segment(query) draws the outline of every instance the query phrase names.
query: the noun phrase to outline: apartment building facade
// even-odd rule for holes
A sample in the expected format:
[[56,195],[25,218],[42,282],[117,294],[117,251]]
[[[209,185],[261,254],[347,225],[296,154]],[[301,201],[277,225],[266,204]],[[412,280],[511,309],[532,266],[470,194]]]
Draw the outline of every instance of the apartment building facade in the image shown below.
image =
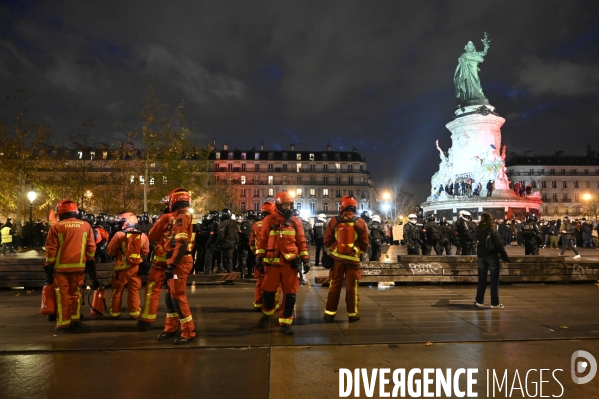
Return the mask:
[[359,211],[372,209],[376,197],[374,184],[369,174],[366,161],[357,151],[334,151],[330,145],[323,151],[297,151],[293,145],[287,150],[229,150],[226,145],[223,150],[214,150],[210,155],[209,159],[213,164],[210,170],[216,180],[228,180],[234,183],[238,194],[238,204],[231,204],[236,208],[243,210],[259,210],[264,202],[272,199],[279,191],[289,191],[295,198],[295,208],[305,215],[315,215],[321,213],[332,215],[338,214],[337,206],[343,196],[350,195],[357,199]]
[[541,216],[550,219],[560,218],[566,215],[580,217],[588,216],[594,219],[599,205],[599,159],[596,152],[589,150],[586,156],[566,156],[563,151],[558,151],[553,155],[547,155],[535,156],[529,152],[522,156],[513,155],[505,161],[512,187],[517,182],[531,186],[533,190],[539,192],[543,203],[540,209]]

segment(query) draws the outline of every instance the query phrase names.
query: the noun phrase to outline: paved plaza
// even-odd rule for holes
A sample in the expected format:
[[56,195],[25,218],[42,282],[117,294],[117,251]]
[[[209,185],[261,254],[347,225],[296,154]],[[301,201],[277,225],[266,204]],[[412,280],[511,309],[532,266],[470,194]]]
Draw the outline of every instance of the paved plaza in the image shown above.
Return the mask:
[[[325,324],[322,318],[327,289],[313,284],[301,288],[298,296],[294,337],[283,335],[274,321],[266,330],[257,327],[260,315],[252,309],[253,283],[248,281],[229,285],[219,284],[190,286],[188,293],[199,337],[185,348],[155,339],[162,329],[160,321],[148,332],[137,332],[135,321],[85,317],[81,329],[69,334],[55,334],[54,325],[39,314],[40,291],[3,289],[0,295],[0,398],[38,398],[102,396],[114,398],[152,397],[253,398],[339,398],[339,369],[372,368],[478,368],[478,383],[474,391],[486,398],[486,368],[507,373],[511,385],[515,369],[523,374],[530,369],[562,369],[556,375],[567,397],[599,397],[599,376],[586,385],[573,384],[571,377],[571,354],[577,350],[585,350],[599,360],[599,287],[595,284],[504,284],[499,288],[504,310],[472,307],[475,285],[406,285],[387,287],[375,285],[359,287],[361,321],[349,324],[342,300],[335,323]],[[561,387],[550,375],[544,375],[544,393],[559,395]],[[319,268],[313,268],[310,277],[327,273]],[[157,320],[164,321],[165,313],[162,306]],[[83,307],[86,317],[90,309],[87,304]],[[490,303],[488,291],[485,304]]]

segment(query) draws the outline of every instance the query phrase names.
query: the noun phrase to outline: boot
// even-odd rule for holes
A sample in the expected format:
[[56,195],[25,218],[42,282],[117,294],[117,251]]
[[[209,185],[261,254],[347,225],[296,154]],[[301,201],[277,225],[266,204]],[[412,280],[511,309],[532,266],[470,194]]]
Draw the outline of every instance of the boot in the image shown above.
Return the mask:
[[158,335],[158,340],[165,340],[169,338],[171,338],[177,335],[177,333],[175,332],[163,332],[162,334]]
[[294,331],[291,325],[286,324],[283,326],[281,326],[281,332],[286,335],[294,335]]
[[146,332],[144,331],[149,331],[150,327],[151,327],[151,323],[146,321],[140,320],[138,320],[137,325],[138,330],[141,331]]
[[270,321],[270,316],[264,315],[263,315],[260,320],[258,326],[260,328],[265,328],[269,325]]
[[182,338],[177,338],[174,340],[174,344],[177,345],[187,344],[190,343],[195,340],[195,336],[193,337],[186,338],[180,337]]

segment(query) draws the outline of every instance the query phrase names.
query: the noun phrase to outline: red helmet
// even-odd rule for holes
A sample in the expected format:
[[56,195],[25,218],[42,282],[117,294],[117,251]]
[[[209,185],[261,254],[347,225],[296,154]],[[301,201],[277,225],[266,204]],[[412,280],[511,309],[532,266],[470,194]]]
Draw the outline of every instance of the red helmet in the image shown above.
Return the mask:
[[78,208],[75,202],[72,201],[68,199],[63,199],[57,204],[56,211],[60,219],[62,215],[69,213],[73,213],[72,217],[76,217],[78,213]]
[[274,198],[274,202],[277,206],[278,205],[285,203],[293,203],[294,199],[292,195],[285,191],[276,194]]
[[339,212],[348,211],[355,212],[357,208],[357,202],[355,198],[351,196],[345,196],[341,199],[341,203],[339,207]]
[[276,211],[276,205],[272,202],[266,202],[262,205],[261,210],[261,211],[267,214],[274,214]]
[[182,188],[173,189],[169,195],[169,206],[172,211],[174,208],[185,207],[190,205],[191,197],[190,193],[186,189]]
[[138,219],[134,213],[130,212],[124,212],[118,216],[117,222],[122,225],[121,229],[124,231],[137,230],[138,226]]

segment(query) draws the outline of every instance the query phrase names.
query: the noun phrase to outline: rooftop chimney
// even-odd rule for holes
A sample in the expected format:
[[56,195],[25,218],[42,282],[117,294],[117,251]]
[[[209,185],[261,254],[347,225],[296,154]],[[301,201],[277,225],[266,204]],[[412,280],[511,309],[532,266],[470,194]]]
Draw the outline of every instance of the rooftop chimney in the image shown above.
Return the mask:
[[295,146],[296,145],[292,144],[290,146],[290,151],[293,151],[291,152],[295,151]]
[[262,141],[261,146],[261,151],[264,151],[264,145]]
[[223,150],[228,150],[228,145],[226,141],[223,146]]
[[533,152],[529,150],[525,152],[524,155],[529,157],[533,157]]
[[560,151],[556,151],[555,156],[558,157],[564,157],[564,151],[562,150],[558,150]]
[[326,151],[330,152],[331,150],[332,152],[332,147],[330,143],[331,142],[329,142],[326,148]]

